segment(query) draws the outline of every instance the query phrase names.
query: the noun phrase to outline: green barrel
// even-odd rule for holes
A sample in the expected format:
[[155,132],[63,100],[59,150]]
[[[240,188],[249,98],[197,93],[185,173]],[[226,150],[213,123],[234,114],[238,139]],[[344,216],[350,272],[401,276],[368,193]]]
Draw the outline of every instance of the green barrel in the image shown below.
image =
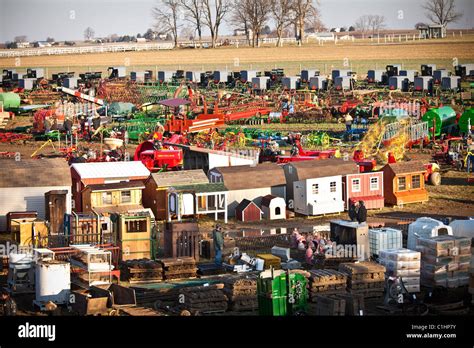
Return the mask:
[[456,113],[450,106],[445,106],[445,107],[430,109],[423,115],[422,120],[428,123],[428,127],[430,130],[429,134],[430,138],[433,134],[432,128],[435,127],[434,132],[435,137],[439,137],[442,133],[447,134],[455,127],[456,119]]
[[0,104],[3,104],[4,110],[8,110],[15,109],[19,108],[21,102],[18,94],[10,92],[6,93],[0,93]]
[[472,130],[474,126],[474,109],[472,108],[467,108],[461,116],[458,123],[459,127],[461,133],[466,133],[469,131],[468,127],[470,126]]
[[307,312],[307,300],[308,296],[307,287],[307,280],[303,275],[296,273],[289,274],[281,271],[274,271],[274,276],[270,277],[259,277],[257,283],[258,302],[259,310],[259,315],[266,316],[278,316],[293,315],[299,312]]

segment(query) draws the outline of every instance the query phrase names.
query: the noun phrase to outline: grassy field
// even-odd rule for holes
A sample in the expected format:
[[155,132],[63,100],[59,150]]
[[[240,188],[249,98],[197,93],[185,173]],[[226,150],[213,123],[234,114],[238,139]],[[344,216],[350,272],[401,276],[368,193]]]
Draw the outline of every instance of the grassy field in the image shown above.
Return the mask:
[[209,70],[226,69],[230,70],[251,69],[263,70],[278,67],[285,68],[287,74],[295,74],[303,68],[317,68],[326,73],[335,68],[349,68],[363,75],[371,68],[382,68],[391,63],[398,63],[409,69],[418,69],[422,63],[434,63],[441,67],[451,68],[455,58],[461,63],[474,61],[474,35],[465,35],[460,37],[437,40],[398,41],[398,38],[389,43],[366,40],[358,40],[351,42],[326,43],[322,46],[312,43],[298,47],[293,45],[280,48],[273,47],[249,48],[222,47],[217,49],[179,49],[164,51],[130,52],[74,55],[22,57],[17,61],[13,58],[0,58],[0,68],[14,68],[17,62],[16,69],[38,66],[47,68],[48,76],[56,72],[69,70],[78,73],[88,71],[105,71],[110,66],[128,66],[128,71],[148,69],[155,71],[183,69],[192,70]]

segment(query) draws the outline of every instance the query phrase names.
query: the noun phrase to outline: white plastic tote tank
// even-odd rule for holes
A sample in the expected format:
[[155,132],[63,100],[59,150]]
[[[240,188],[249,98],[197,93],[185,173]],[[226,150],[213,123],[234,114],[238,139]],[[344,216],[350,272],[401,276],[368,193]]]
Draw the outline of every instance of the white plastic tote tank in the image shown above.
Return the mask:
[[452,229],[453,234],[454,236],[465,237],[474,238],[474,220],[454,220],[449,225]]
[[36,270],[35,274],[36,278],[36,302],[43,303],[51,301],[57,304],[63,304],[68,303],[70,292],[70,263],[54,260],[53,260],[51,261],[41,261],[36,264]]

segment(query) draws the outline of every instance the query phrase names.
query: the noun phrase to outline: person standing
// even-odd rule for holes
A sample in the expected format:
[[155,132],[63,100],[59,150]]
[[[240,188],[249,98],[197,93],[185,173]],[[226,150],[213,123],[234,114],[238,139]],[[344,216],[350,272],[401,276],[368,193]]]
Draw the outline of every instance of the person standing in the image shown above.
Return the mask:
[[351,199],[349,203],[349,205],[348,214],[351,221],[356,221],[357,219],[357,210],[356,203]]
[[220,225],[216,225],[212,233],[214,246],[215,256],[215,264],[221,266],[222,264],[222,251],[224,244],[224,239],[223,235],[222,228]]
[[366,222],[367,218],[367,210],[365,206],[363,201],[359,201],[359,207],[357,213],[357,220],[359,223],[360,224]]
[[469,135],[467,139],[467,152],[466,161],[467,173],[469,174],[471,171],[471,167],[473,172],[474,170],[474,142],[471,135]]
[[353,120],[352,116],[348,113],[347,113],[344,118],[345,123],[346,127],[346,131],[350,131],[352,127]]

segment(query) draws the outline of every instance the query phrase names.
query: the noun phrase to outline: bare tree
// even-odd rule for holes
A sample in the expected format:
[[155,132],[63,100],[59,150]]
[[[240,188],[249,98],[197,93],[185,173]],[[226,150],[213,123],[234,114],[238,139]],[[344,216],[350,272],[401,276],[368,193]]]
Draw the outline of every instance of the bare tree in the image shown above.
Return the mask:
[[292,10],[293,0],[271,0],[271,12],[272,18],[275,23],[276,27],[277,40],[276,47],[281,46],[284,29],[291,23],[292,15]]
[[292,8],[293,9],[294,17],[293,19],[295,27],[295,32],[299,45],[303,44],[306,23],[308,18],[315,17],[320,17],[319,11],[317,7],[317,1],[313,0],[294,0]]
[[245,12],[246,0],[235,0],[231,10],[231,15],[228,21],[231,25],[235,26],[238,29],[242,29],[245,33],[246,39],[249,45],[250,43],[250,28],[249,19]]
[[271,8],[271,0],[243,0],[243,8],[245,16],[248,18],[250,28],[252,32],[252,47],[259,47],[260,43],[259,39],[264,26],[268,20]]
[[186,39],[187,40],[193,40],[195,39],[194,35],[195,33],[195,29],[187,26],[182,28],[180,33],[181,37]]
[[363,15],[357,19],[354,25],[357,31],[363,32],[364,33],[368,31],[369,29],[369,20],[368,15]]
[[205,25],[209,28],[211,36],[212,46],[215,49],[219,31],[219,29],[225,17],[230,10],[230,0],[203,0],[203,21]]
[[455,0],[427,0],[422,6],[426,11],[426,17],[434,23],[441,25],[446,25],[452,22],[456,22],[462,17],[462,13],[456,11],[455,4]]
[[381,29],[385,27],[385,17],[380,15],[368,15],[368,20],[369,28],[371,29],[372,33],[373,35]]
[[152,8],[152,14],[156,21],[155,26],[156,30],[162,33],[171,33],[174,42],[174,46],[177,47],[178,45],[178,31],[181,26],[179,23],[179,17],[181,9],[181,4],[179,0],[160,0],[155,7]]
[[14,42],[18,43],[19,42],[26,42],[27,40],[27,36],[25,35],[21,35],[19,36],[15,36],[14,38]]
[[198,36],[199,43],[200,47],[202,43],[202,32],[203,22],[202,18],[203,12],[203,0],[181,0],[181,4],[185,12],[185,16],[186,20],[192,23]]
[[84,32],[84,37],[86,41],[92,40],[93,39],[95,35],[95,31],[90,27],[87,27]]

